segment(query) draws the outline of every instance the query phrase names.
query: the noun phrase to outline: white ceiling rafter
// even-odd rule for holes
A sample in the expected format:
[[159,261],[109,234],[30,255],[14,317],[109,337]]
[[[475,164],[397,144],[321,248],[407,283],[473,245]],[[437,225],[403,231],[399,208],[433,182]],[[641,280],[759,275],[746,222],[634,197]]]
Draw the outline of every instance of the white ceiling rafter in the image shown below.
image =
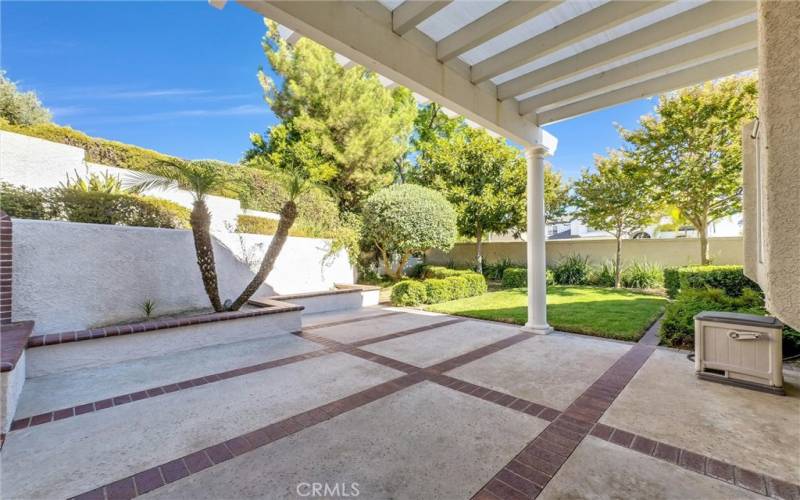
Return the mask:
[[393,31],[399,35],[403,35],[440,10],[446,7],[452,0],[407,0],[392,11],[392,25]]

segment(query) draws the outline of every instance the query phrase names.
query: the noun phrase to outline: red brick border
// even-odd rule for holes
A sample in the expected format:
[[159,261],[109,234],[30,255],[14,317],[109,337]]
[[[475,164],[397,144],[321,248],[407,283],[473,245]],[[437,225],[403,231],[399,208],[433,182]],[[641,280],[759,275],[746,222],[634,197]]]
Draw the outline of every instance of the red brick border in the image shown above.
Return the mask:
[[13,273],[12,218],[0,209],[0,324],[7,324],[11,322],[12,304],[12,295]]
[[388,311],[388,312],[342,320],[323,323],[315,324],[306,327],[302,330],[306,331],[353,323],[365,321],[373,319],[403,314],[405,314],[401,311]]
[[[15,431],[113,407],[198,386],[307,360],[336,352],[343,352],[408,373],[418,372],[420,368],[385,357],[358,349],[353,346],[380,342],[389,338],[395,338],[438,328],[467,320],[462,318],[458,318],[431,324],[351,344],[345,344],[329,340],[312,334],[296,333],[300,337],[322,344],[324,348],[319,350],[208,375],[111,397],[104,399],[64,408],[36,415],[15,419],[11,424],[9,431]],[[3,350],[8,347],[4,341]]]
[[134,334],[214,322],[224,321],[303,310],[303,306],[274,302],[273,306],[249,310],[213,313],[177,318],[149,321],[124,325],[112,326],[87,330],[63,332],[59,333],[35,335],[29,338],[27,347],[32,348],[88,340]]
[[590,434],[595,437],[623,447],[679,466],[685,469],[723,481],[771,498],[800,500],[800,486],[700,454],[680,448],[617,428],[598,423],[592,429]]

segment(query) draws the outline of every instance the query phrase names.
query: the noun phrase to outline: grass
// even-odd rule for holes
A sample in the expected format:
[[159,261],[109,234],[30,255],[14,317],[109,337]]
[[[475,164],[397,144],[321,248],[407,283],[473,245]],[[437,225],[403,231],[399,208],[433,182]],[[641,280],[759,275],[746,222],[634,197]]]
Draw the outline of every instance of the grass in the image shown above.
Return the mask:
[[[547,297],[548,323],[557,330],[631,341],[637,341],[661,313],[667,301],[662,297],[621,290],[606,288],[571,286],[553,286],[548,288]],[[431,305],[425,309],[443,313],[524,325],[527,319],[527,290],[522,288],[490,292],[479,296]]]

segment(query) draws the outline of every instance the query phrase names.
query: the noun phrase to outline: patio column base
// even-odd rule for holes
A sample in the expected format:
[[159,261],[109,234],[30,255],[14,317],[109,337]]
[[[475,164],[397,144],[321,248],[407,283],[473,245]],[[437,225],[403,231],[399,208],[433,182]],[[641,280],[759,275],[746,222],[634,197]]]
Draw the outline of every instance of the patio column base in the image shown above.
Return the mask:
[[551,333],[555,330],[552,327],[546,324],[544,325],[533,325],[527,324],[520,329],[526,333],[534,334],[539,335],[546,335]]

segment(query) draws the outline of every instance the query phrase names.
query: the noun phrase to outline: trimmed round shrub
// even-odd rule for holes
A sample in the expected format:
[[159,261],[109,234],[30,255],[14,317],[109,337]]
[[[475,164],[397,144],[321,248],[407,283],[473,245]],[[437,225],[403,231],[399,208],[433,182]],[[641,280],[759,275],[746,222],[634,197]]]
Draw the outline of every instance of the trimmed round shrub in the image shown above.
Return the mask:
[[645,262],[633,262],[623,269],[621,276],[621,283],[623,287],[628,288],[646,289],[655,288],[662,286],[664,280],[662,267],[657,264]]
[[444,279],[449,284],[450,288],[450,300],[465,298],[471,296],[468,283],[466,279],[462,276],[452,276]]
[[462,275],[461,277],[466,281],[468,290],[468,296],[476,296],[488,292],[488,286],[485,278],[481,273],[470,272]]
[[504,270],[502,276],[502,286],[505,288],[514,288],[527,287],[527,269],[518,267],[509,267]]
[[[411,255],[435,248],[448,251],[456,240],[456,213],[448,201],[438,191],[412,184],[400,184],[381,189],[372,195],[365,201],[362,214],[363,221],[362,232],[366,243],[376,246],[387,260],[393,255],[401,255],[405,259]],[[402,269],[391,271],[395,276],[399,275]]]
[[448,301],[452,299],[452,285],[445,279],[428,279],[423,282],[426,288],[427,296],[426,303],[431,304]]
[[398,306],[413,306],[425,303],[427,302],[427,288],[425,284],[419,281],[413,280],[403,280],[392,287],[391,300],[392,304]]
[[590,268],[588,261],[588,257],[584,257],[580,255],[574,254],[561,259],[553,269],[554,279],[555,283],[561,285],[582,285],[587,284]]

